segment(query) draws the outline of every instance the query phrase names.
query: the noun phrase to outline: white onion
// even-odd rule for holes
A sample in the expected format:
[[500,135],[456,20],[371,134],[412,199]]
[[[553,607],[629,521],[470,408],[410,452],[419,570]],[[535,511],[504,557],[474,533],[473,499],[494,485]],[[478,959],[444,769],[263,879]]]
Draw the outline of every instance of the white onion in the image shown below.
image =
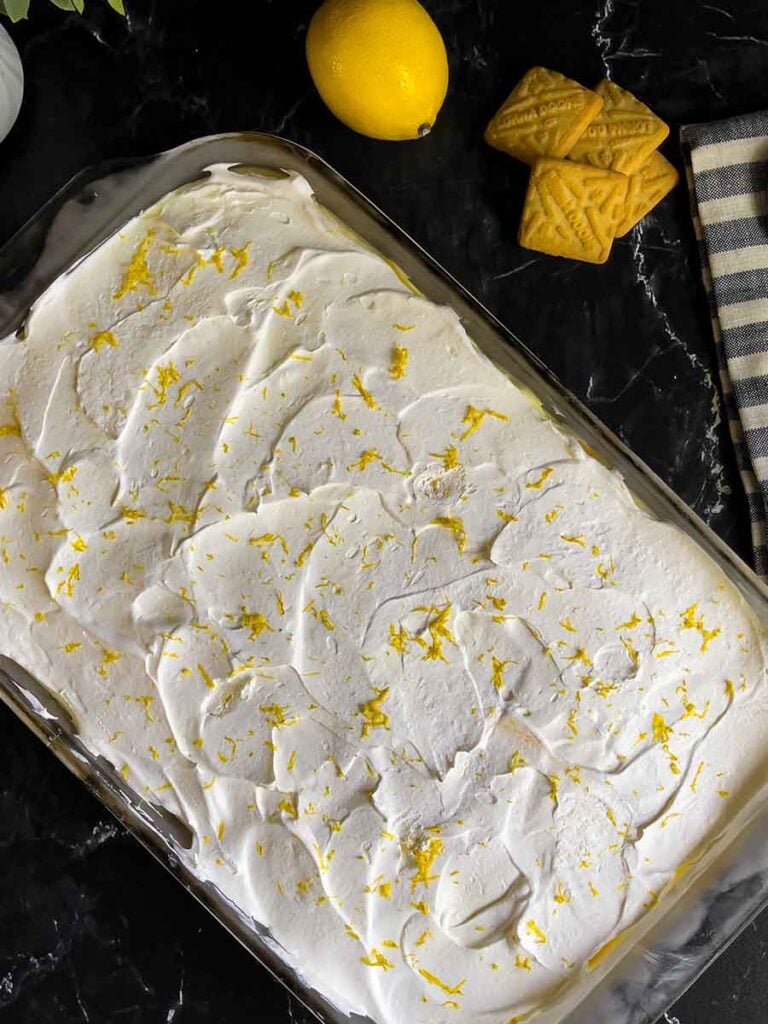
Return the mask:
[[10,131],[17,118],[21,105],[23,93],[23,73],[21,61],[18,51],[5,28],[0,25],[0,142]]

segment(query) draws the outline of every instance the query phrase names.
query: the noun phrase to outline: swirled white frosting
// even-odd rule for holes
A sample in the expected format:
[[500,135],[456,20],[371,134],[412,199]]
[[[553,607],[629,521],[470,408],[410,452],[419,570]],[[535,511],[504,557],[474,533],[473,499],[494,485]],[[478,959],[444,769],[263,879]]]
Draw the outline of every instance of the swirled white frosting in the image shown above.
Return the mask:
[[602,948],[652,906],[684,862],[726,817],[766,738],[763,635],[739,594],[689,538],[638,508],[620,479],[562,433],[468,339],[456,315],[413,293],[394,269],[319,207],[302,177],[270,178],[215,167],[206,181],[174,192],[129,224],[53,285],[34,307],[23,335],[0,342],[0,646],[70,707],[88,747],[113,762],[133,788],[190,823],[194,870],[270,931],[308,980],[336,1004],[385,1024],[504,1023],[529,1019],[570,981],[584,983]]

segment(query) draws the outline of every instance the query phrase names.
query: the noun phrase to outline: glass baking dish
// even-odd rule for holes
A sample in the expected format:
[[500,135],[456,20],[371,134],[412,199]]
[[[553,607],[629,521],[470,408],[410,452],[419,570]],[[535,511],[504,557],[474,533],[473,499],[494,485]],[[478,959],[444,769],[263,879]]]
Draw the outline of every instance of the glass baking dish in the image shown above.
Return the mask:
[[[47,286],[131,218],[171,190],[201,177],[206,167],[216,163],[244,165],[266,173],[294,170],[310,181],[319,202],[396,266],[432,301],[453,307],[477,346],[519,385],[531,392],[558,426],[587,445],[593,454],[621,474],[638,502],[652,515],[685,531],[722,569],[764,623],[768,624],[768,590],[742,561],[564,387],[531,352],[396,225],[315,154],[295,144],[263,134],[231,134],[206,137],[151,158],[115,162],[85,171],[73,179],[0,251],[0,338],[20,328],[31,305]],[[589,974],[587,983],[570,987],[558,1002],[533,1018],[537,1024],[649,1024],[659,1017],[768,902],[768,817],[765,813],[768,775],[768,763],[724,823],[676,885]],[[41,685],[13,662],[0,657],[0,698],[204,906],[321,1020],[338,1024],[348,1019],[302,981],[301,965],[292,963],[268,932],[226,900],[213,885],[195,878],[187,852],[190,840],[185,825],[134,792],[107,761],[91,754],[79,740],[70,716]]]

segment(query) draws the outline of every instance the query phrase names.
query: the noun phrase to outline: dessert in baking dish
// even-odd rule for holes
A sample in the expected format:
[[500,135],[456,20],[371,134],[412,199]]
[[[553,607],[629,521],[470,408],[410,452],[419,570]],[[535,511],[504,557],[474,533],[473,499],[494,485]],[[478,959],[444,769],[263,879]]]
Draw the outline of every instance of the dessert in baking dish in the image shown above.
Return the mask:
[[639,509],[619,478],[551,424],[531,399],[477,350],[454,313],[414,293],[396,270],[318,206],[301,176],[266,177],[215,166],[204,181],[175,191],[126,226],[59,280],[37,302],[22,333],[0,344],[0,650],[32,673],[69,708],[89,749],[110,759],[132,788],[190,824],[194,871],[269,931],[308,982],[339,1006],[385,1024],[525,1021],[570,982],[582,982],[616,937],[663,897],[665,886],[726,817],[766,738],[763,629],[732,585],[689,538]]

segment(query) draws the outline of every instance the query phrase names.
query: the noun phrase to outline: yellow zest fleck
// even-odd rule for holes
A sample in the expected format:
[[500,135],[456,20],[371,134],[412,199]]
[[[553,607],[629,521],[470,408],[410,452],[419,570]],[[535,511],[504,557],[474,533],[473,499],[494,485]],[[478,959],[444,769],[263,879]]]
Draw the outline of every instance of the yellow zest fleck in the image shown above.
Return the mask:
[[[174,406],[178,406],[184,401],[188,394],[193,389],[199,391],[203,391],[204,387],[195,377],[182,384],[177,390],[177,395],[174,401]],[[169,477],[164,479],[173,481],[179,478]]]
[[702,639],[700,649],[701,653],[706,652],[712,640],[721,635],[721,629],[708,630],[705,628],[702,614],[696,615],[698,605],[695,603],[681,613],[681,629],[687,630],[692,629],[698,631]]
[[535,480],[527,482],[525,486],[528,489],[533,489],[537,490],[542,488],[547,479],[553,474],[554,470],[552,467],[546,467],[542,472],[540,476]]
[[318,844],[314,843],[314,850],[317,860],[318,867],[321,873],[326,873],[330,868],[331,863],[335,856],[336,851],[331,849],[324,853]]
[[576,627],[572,623],[569,617],[564,617],[558,624],[565,630],[572,633],[577,633]]
[[588,667],[592,667],[592,662],[584,649],[578,646],[573,655],[567,656],[565,660],[573,662],[577,662],[583,664]]
[[57,595],[61,595],[72,598],[74,591],[74,583],[80,580],[80,571],[79,564],[75,563],[70,568],[66,579],[61,581],[57,586]]
[[675,775],[680,775],[680,768],[678,764],[678,757],[671,750],[669,746],[669,739],[673,732],[673,728],[667,724],[663,716],[659,713],[655,713],[652,720],[652,732],[654,741],[661,745],[669,760],[670,771]]
[[308,605],[302,611],[311,614],[314,619],[322,624],[327,631],[333,632],[335,627],[326,609],[318,609],[314,601],[310,601]]
[[378,404],[368,389],[363,384],[359,375],[355,374],[352,379],[352,384],[360,395],[368,408],[375,410],[379,408]]
[[598,680],[594,687],[595,691],[602,698],[607,698],[613,692],[618,691],[618,685],[612,682],[609,682]]
[[[72,482],[78,471],[76,466],[72,465],[59,473],[51,473],[48,477],[48,479],[53,486],[56,487],[61,483],[72,483]],[[75,493],[79,493],[75,487],[70,490]]]
[[382,455],[375,449],[370,449],[362,452],[358,461],[354,462],[347,466],[348,471],[356,470],[362,472],[371,464],[378,461],[382,461]]
[[380,967],[386,971],[394,968],[394,965],[380,952],[376,948],[372,948],[369,957],[361,957],[360,962],[369,967]]
[[[416,610],[436,614],[426,625],[430,635],[430,642],[422,660],[438,660],[448,663],[448,659],[444,656],[443,642],[447,641],[456,647],[456,640],[448,626],[452,606],[450,603],[441,609],[434,606],[425,607],[420,605]],[[423,646],[426,642],[420,638]]]
[[295,565],[300,568],[305,564],[306,559],[314,547],[315,541],[312,541],[307,544],[298,555],[295,561]]
[[488,408],[484,409],[478,409],[469,404],[461,421],[462,425],[467,425],[467,428],[460,437],[461,442],[465,440],[479,429],[486,417],[491,417],[504,422],[508,422],[509,416]]
[[633,629],[639,625],[643,621],[634,611],[629,620],[620,624],[615,628],[619,630],[624,629]]
[[571,898],[569,891],[560,883],[558,883],[555,891],[554,898],[555,902],[561,905],[570,904]]
[[81,642],[73,642],[75,641],[64,644],[62,647],[65,653],[70,654],[78,650],[83,646]]
[[19,422],[17,413],[15,409],[11,409],[11,421],[8,423],[0,423],[0,437],[21,437],[21,427]]
[[515,750],[508,763],[508,771],[513,772],[518,769],[527,766],[528,762],[518,750]]
[[588,884],[590,892],[594,898],[599,897],[599,890],[595,886],[591,880]]
[[530,971],[532,970],[532,966],[530,957],[524,956],[518,953],[515,958],[515,968],[523,970]]
[[534,919],[529,919],[526,923],[526,927],[529,933],[534,936],[537,944],[543,945],[547,943],[547,938],[545,934],[537,924]]
[[492,660],[492,678],[491,680],[494,687],[499,690],[503,688],[504,684],[504,671],[507,665],[511,664],[510,660],[502,660],[493,655]]
[[458,517],[439,516],[431,521],[431,524],[441,527],[450,531],[456,541],[459,553],[463,553],[466,546],[466,533],[462,519]]
[[411,855],[416,865],[417,870],[411,877],[410,881],[411,891],[415,891],[420,884],[428,888],[430,883],[438,879],[439,875],[430,873],[444,849],[443,841],[438,838],[431,838],[427,844],[422,846],[409,844],[406,848]]
[[167,365],[159,364],[156,373],[157,381],[156,385],[150,385],[156,397],[156,402],[148,407],[151,409],[165,405],[167,401],[169,388],[181,380],[181,374],[171,359]]
[[351,925],[345,923],[345,931],[348,937],[356,941],[360,941],[360,935],[353,929]]
[[564,510],[564,506],[558,503],[553,509],[543,515],[546,522],[550,524],[556,520],[559,516],[560,512]]
[[419,968],[418,973],[430,984],[438,988],[447,995],[452,996],[459,996],[463,995],[463,987],[466,983],[466,979],[463,979],[454,986],[450,986],[435,975],[423,968]]
[[249,630],[249,640],[256,640],[264,631],[274,632],[266,617],[261,613],[251,613],[243,610],[241,617],[241,627]]
[[422,932],[418,937],[415,942],[415,947],[420,947],[424,945],[428,940],[432,939],[432,932],[428,929]]
[[298,717],[287,717],[287,707],[276,703],[260,705],[258,710],[264,715],[266,720],[272,727],[277,728],[287,727],[296,724]]
[[561,534],[560,537],[565,542],[579,546],[583,548],[586,546],[586,538],[582,535],[571,535]]
[[278,809],[284,813],[289,818],[293,820],[298,820],[298,810],[296,804],[296,796],[292,794],[284,798],[277,805]]
[[248,250],[251,244],[250,242],[246,242],[245,245],[239,248],[230,248],[230,253],[236,264],[230,273],[229,277],[232,281],[237,277],[248,264],[249,260]]
[[285,555],[289,555],[289,548],[286,539],[282,534],[266,533],[261,535],[249,538],[249,546],[255,546],[264,549],[261,556],[267,561],[269,557],[269,547],[275,543],[279,543]]
[[673,732],[673,728],[667,724],[663,716],[658,713],[654,713],[652,721],[652,728],[653,738],[655,742],[663,744],[667,743],[670,737]]
[[[152,709],[154,702],[154,696],[150,695],[140,695],[134,698],[135,702],[141,706],[144,712],[145,718],[148,723],[155,723],[156,719],[153,714]],[[118,653],[116,658],[112,657],[110,660],[118,660],[122,656]],[[105,655],[112,655],[118,652],[110,652],[104,651]]]
[[70,542],[72,548],[76,551],[81,553],[86,551],[88,546],[86,542],[82,537],[78,535],[75,539]]
[[557,774],[549,774],[547,777],[549,781],[549,796],[553,803],[557,804],[559,788],[560,778]]
[[172,501],[169,501],[169,517],[164,521],[171,525],[178,523],[192,526],[196,525],[198,517],[202,509],[190,510],[183,506]]
[[155,231],[150,230],[135,251],[125,271],[122,283],[113,295],[113,300],[120,300],[127,294],[143,288],[151,295],[156,295],[156,285],[147,260],[147,254]]
[[660,828],[665,829],[671,821],[682,816],[679,812],[674,812],[663,816],[660,822]]
[[140,508],[122,507],[121,512],[122,518],[131,525],[146,517],[146,513]]
[[364,719],[361,729],[361,737],[367,737],[374,728],[390,729],[390,718],[382,709],[382,704],[387,698],[390,691],[388,687],[379,689],[374,687],[375,696],[368,701],[358,706],[359,712]]
[[396,346],[392,349],[391,363],[389,369],[389,375],[394,379],[401,379],[406,375],[409,358],[409,351],[406,347]]
[[416,902],[411,902],[410,905],[420,913],[425,916],[429,914],[430,910],[428,904],[423,900]]
[[499,519],[506,524],[518,522],[519,517],[500,508],[496,508],[496,514]]
[[621,636],[620,640],[630,659],[634,665],[638,665],[639,661],[639,653],[628,638]]
[[197,663],[197,668],[205,684],[209,689],[215,689],[215,684],[213,680],[205,668],[201,663]]
[[110,331],[101,331],[91,336],[89,340],[89,347],[93,350],[97,352],[106,346],[114,348],[118,348],[119,344],[118,340],[114,333]]
[[415,325],[409,325],[398,323],[393,323],[393,328],[403,333],[409,332],[413,330]]
[[430,452],[431,457],[441,460],[445,470],[449,470],[458,467],[460,464],[457,450],[455,446],[451,445],[446,447],[445,452]]
[[332,407],[332,414],[336,416],[342,421],[346,419],[347,417],[345,412],[343,412],[342,405],[341,393],[339,389],[337,389]]
[[573,737],[579,736],[579,729],[576,722],[578,711],[577,707],[573,707],[568,714],[566,725]]
[[[122,656],[120,652],[113,650],[102,648],[102,663],[97,671],[100,676],[108,678],[108,666],[120,660]],[[149,721],[155,721],[151,716],[150,708],[153,698],[147,698],[137,697],[136,700],[143,704]]]
[[397,630],[394,623],[389,623],[389,635],[388,644],[399,653],[403,654],[407,652],[407,644],[409,640],[409,636],[407,630],[403,627]]
[[701,761],[698,765],[694,776],[690,784],[690,790],[695,793],[698,782],[701,774],[705,766],[705,762]]
[[613,558],[611,557],[607,565],[603,563],[598,563],[595,570],[598,576],[605,581],[609,580],[610,576],[615,572],[615,563]]

